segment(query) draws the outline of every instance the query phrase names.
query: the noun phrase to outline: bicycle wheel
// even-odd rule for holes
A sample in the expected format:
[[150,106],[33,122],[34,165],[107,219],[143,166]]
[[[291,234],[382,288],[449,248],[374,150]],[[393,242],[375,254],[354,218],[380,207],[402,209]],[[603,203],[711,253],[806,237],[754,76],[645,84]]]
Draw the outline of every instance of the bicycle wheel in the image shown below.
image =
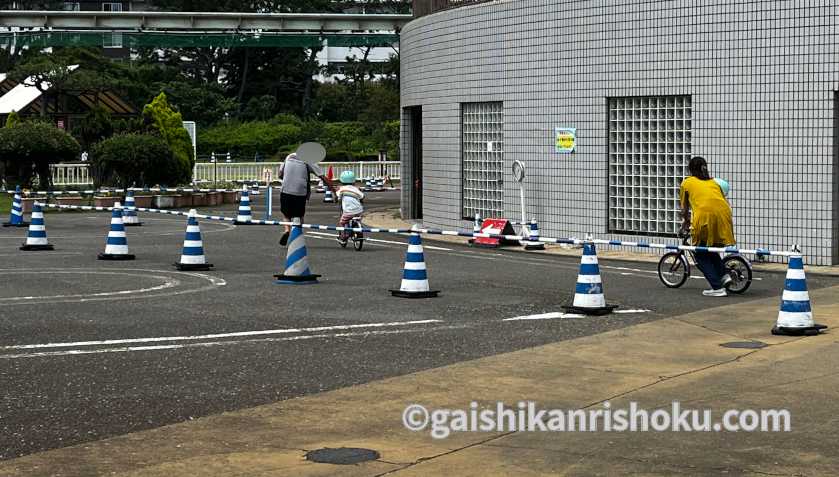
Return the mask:
[[669,288],[676,288],[680,287],[686,282],[690,275],[690,266],[683,253],[675,252],[668,252],[662,256],[658,264],[658,275],[663,284]]
[[363,246],[364,240],[363,236],[360,235],[362,234],[358,234],[357,236],[353,238],[353,244],[356,251],[361,251]]
[[752,281],[752,270],[750,265],[746,259],[738,255],[728,255],[723,260],[724,268],[732,280],[726,288],[728,292],[739,294],[743,293],[749,288]]

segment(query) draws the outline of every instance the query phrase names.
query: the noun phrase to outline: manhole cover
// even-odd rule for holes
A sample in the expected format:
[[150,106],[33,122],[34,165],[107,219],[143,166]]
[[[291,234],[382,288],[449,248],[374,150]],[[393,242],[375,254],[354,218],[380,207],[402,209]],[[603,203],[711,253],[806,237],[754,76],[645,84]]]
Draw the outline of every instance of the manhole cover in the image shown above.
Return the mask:
[[731,348],[746,349],[759,349],[767,346],[767,344],[759,341],[744,341],[740,342],[731,342],[720,344],[721,347]]
[[344,465],[349,465],[378,459],[380,455],[377,451],[361,448],[326,448],[307,452],[306,459],[313,462]]

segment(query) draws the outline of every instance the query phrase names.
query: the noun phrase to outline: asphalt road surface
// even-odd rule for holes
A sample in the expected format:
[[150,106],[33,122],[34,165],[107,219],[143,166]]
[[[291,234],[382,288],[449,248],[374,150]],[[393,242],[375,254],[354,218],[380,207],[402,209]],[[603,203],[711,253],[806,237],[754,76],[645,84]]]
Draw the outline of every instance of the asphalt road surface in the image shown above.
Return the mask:
[[[442,292],[437,299],[413,300],[390,297],[389,289],[400,287],[407,237],[390,235],[370,236],[362,252],[340,248],[330,233],[306,232],[312,272],[324,275],[319,284],[307,286],[274,285],[272,276],[283,271],[286,250],[278,246],[280,227],[235,225],[201,220],[205,252],[216,268],[210,272],[177,272],[172,265],[180,256],[185,224],[184,217],[141,214],[145,226],[128,229],[129,248],[138,260],[122,262],[96,261],[96,255],[104,249],[110,214],[98,212],[47,213],[46,226],[54,252],[23,252],[18,250],[26,229],[0,229],[0,377],[0,460],[196,418],[202,416],[263,404],[609,330],[719,305],[781,295],[783,274],[759,273],[747,295],[723,298],[701,297],[704,280],[690,280],[681,290],[668,290],[657,280],[654,264],[600,260],[607,299],[624,310],[650,311],[577,319],[508,319],[559,311],[572,297],[579,259],[495,250],[478,250],[448,243],[425,241],[431,287]],[[307,223],[334,224],[338,210],[314,197],[310,207]],[[372,194],[369,209],[397,205],[398,192]],[[837,283],[835,278],[810,276],[811,289]],[[222,212],[235,217],[233,206]],[[776,317],[767,316],[767,330]]]

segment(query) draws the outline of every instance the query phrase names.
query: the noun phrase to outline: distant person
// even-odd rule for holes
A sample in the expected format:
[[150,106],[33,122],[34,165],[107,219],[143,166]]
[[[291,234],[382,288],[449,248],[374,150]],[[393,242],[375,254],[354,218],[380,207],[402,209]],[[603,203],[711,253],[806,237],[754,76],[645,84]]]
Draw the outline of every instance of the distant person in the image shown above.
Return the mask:
[[[354,185],[356,178],[355,173],[349,169],[340,174],[339,179],[342,185],[337,191],[336,196],[337,201],[341,205],[342,213],[338,223],[339,228],[347,226],[353,217],[361,217],[364,212],[363,201],[365,196],[363,192]],[[338,242],[345,246],[350,235],[349,231],[343,231],[339,233]]]
[[88,155],[87,151],[85,151],[81,153],[81,162],[87,162],[88,160]]
[[[298,218],[302,221],[305,214],[306,204],[311,193],[310,174],[313,174],[322,180],[327,187],[335,193],[334,187],[330,180],[324,175],[322,170],[319,166],[309,164],[298,159],[296,153],[288,154],[278,173],[282,180],[280,200],[280,209],[286,220],[291,222],[294,218]],[[285,225],[285,231],[280,240],[280,245],[286,246],[291,229],[290,225]]]
[[[733,227],[732,211],[719,184],[711,178],[704,158],[697,156],[690,160],[688,168],[691,175],[682,182],[680,189],[680,198],[683,222],[680,232],[685,233],[690,230],[693,246],[721,247],[732,246],[735,242]],[[701,293],[706,296],[727,296],[726,287],[733,279],[727,274],[719,253],[695,251],[697,264],[712,288]]]

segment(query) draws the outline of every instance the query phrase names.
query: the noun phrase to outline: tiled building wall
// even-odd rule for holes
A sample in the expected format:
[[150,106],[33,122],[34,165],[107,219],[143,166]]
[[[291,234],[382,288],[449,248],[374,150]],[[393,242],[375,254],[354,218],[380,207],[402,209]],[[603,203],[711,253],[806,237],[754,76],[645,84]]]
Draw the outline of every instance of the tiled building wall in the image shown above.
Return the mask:
[[[436,13],[416,20],[405,27],[401,35],[402,106],[423,106],[424,222],[427,226],[472,228],[461,216],[460,103],[502,100],[504,107],[505,215],[518,217],[518,191],[509,167],[516,158],[527,163],[527,214],[539,218],[543,236],[583,236],[589,232],[599,237],[636,239],[640,237],[609,234],[608,97],[691,95],[692,107],[691,153],[708,158],[712,175],[729,180],[738,244],[742,247],[766,246],[777,250],[801,243],[810,264],[838,263],[834,204],[837,196],[834,166],[834,93],[839,87],[839,5],[833,0],[763,1],[503,0]],[[578,149],[572,154],[554,153],[554,127],[576,127]],[[403,149],[403,167],[409,167],[409,157]]]

